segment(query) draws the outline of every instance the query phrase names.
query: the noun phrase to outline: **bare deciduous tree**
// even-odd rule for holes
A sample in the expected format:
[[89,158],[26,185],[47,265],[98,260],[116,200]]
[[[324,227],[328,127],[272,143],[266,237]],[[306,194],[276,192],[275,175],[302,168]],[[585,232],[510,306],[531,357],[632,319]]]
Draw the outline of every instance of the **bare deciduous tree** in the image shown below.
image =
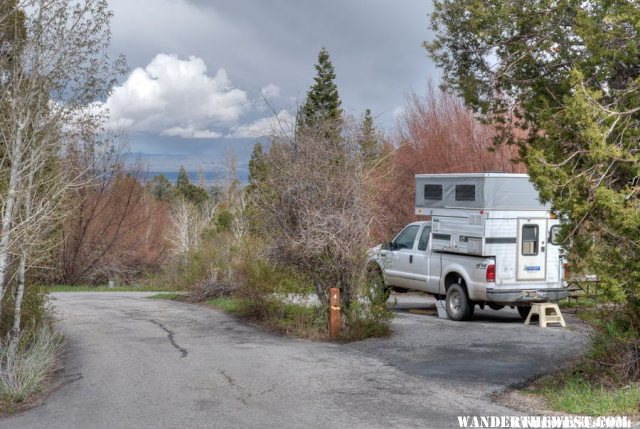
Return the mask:
[[198,245],[200,235],[202,228],[201,214],[196,206],[184,198],[178,198],[174,203],[171,212],[171,227],[168,232],[168,240],[173,244],[173,250],[178,254],[185,254]]
[[154,269],[162,262],[167,250],[164,233],[168,223],[169,204],[164,201],[156,200],[140,182],[141,166],[129,166],[126,172],[123,166],[124,159],[118,144],[109,143],[110,138],[93,147],[101,150],[82,150],[75,154],[73,168],[83,172],[88,185],[69,194],[68,203],[71,215],[62,224],[62,244],[59,254],[59,281],[70,284],[103,282],[112,279],[127,280],[145,268]]
[[[110,61],[105,52],[110,40],[109,25],[111,15],[105,0],[84,0],[76,2],[65,0],[19,0],[0,10],[0,25],[12,22],[0,30],[3,36],[0,59],[0,151],[2,170],[0,193],[1,212],[0,251],[0,313],[11,275],[8,267],[13,256],[19,259],[17,275],[20,285],[17,289],[15,316],[18,320],[14,326],[18,331],[20,324],[20,305],[25,285],[25,272],[34,261],[33,252],[49,235],[51,228],[64,215],[63,194],[71,187],[79,185],[81,178],[72,176],[62,164],[69,143],[78,141],[96,132],[104,121],[104,113],[95,112],[90,106],[92,102],[107,93],[115,75],[122,71],[123,61]],[[13,31],[13,37],[3,37]]]
[[327,304],[330,287],[340,287],[342,303],[350,303],[355,297],[365,269],[370,227],[373,215],[371,194],[372,190],[365,159],[359,151],[358,127],[351,121],[342,121],[342,136],[338,137],[324,129],[325,125],[333,129],[332,124],[315,124],[291,135],[281,134],[272,137],[270,150],[265,159],[269,172],[255,197],[257,206],[266,228],[273,235],[272,246],[272,257],[283,264],[295,266],[313,280],[319,300]]
[[429,84],[426,95],[409,94],[403,112],[398,118],[397,133],[391,140],[392,155],[390,173],[382,176],[379,182],[380,193],[377,199],[379,207],[378,218],[383,227],[377,234],[379,238],[387,238],[415,218],[414,211],[415,174],[428,173],[453,173],[498,171],[519,173],[527,171],[523,164],[514,162],[519,156],[517,147],[505,145],[496,147],[493,142],[497,133],[494,128],[481,124],[474,116],[473,112],[466,108],[461,100],[451,95],[439,91]]

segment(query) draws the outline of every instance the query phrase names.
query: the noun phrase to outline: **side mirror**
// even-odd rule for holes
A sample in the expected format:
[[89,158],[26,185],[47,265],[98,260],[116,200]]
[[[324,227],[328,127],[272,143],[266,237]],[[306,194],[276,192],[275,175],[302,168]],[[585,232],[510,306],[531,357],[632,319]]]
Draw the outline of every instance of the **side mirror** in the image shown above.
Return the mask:
[[381,248],[383,250],[394,250],[395,247],[393,242],[383,242]]
[[559,232],[560,234],[560,225],[555,225],[550,228],[550,230],[548,240],[549,243],[553,245],[560,245],[564,244],[560,241]]

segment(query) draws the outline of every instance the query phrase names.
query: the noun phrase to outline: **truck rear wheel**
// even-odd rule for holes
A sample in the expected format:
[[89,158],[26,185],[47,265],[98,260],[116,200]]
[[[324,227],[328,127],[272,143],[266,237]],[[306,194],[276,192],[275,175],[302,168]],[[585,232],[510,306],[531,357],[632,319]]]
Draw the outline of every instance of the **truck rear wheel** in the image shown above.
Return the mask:
[[528,316],[531,309],[531,306],[529,305],[527,306],[517,306],[518,313],[519,313],[522,319],[526,320],[526,319]]
[[450,319],[457,321],[468,320],[472,317],[474,310],[474,304],[469,299],[464,288],[459,284],[452,284],[448,289],[446,295],[446,310]]

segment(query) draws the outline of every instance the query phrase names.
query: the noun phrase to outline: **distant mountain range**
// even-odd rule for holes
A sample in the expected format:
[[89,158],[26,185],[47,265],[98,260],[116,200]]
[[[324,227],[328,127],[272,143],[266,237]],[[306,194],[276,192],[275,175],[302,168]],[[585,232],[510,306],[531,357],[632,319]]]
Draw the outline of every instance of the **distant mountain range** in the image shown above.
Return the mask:
[[[224,162],[217,160],[209,160],[202,156],[186,155],[149,154],[137,152],[126,154],[126,162],[129,167],[140,165],[143,171],[143,176],[149,180],[156,176],[162,174],[171,182],[175,184],[181,165],[189,172],[189,177],[192,183],[198,184],[200,180],[200,175],[199,171],[201,171],[205,182],[208,186],[223,179],[227,168]],[[237,159],[236,174],[241,181],[246,182],[248,177],[248,160],[243,160]]]

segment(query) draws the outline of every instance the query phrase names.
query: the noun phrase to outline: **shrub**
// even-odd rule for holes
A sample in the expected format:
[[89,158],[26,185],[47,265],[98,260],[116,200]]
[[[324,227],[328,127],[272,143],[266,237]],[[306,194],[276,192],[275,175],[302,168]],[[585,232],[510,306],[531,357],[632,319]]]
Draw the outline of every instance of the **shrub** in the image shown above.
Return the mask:
[[6,337],[0,341],[0,397],[5,403],[12,404],[18,403],[41,389],[46,378],[57,369],[56,362],[61,352],[64,340],[46,324],[42,324],[40,327],[22,331],[22,334],[17,337]]
[[592,335],[589,350],[579,370],[587,379],[597,384],[607,387],[616,387],[625,385],[631,382],[640,382],[640,339],[637,332],[638,321],[634,319],[635,312],[623,311],[612,311],[608,308],[608,312],[601,315],[601,319],[595,325],[595,330]]
[[[40,286],[34,286],[30,285],[25,288],[25,293],[23,298],[21,314],[21,328],[25,330],[34,329],[44,323],[48,313],[51,308],[50,298],[45,288]],[[8,310],[3,312],[0,322],[0,337],[6,336],[13,327],[14,315],[13,311],[7,311],[14,308],[14,298],[13,294],[5,294],[5,305],[2,307]]]

